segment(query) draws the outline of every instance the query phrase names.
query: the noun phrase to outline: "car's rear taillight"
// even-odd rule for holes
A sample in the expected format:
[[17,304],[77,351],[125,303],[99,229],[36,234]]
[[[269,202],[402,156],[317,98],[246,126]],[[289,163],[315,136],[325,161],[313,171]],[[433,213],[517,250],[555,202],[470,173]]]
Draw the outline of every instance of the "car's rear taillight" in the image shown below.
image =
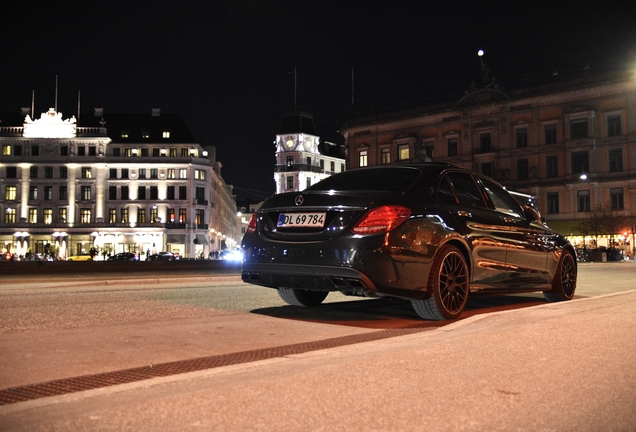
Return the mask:
[[370,210],[362,217],[360,221],[355,224],[351,231],[357,234],[371,234],[384,233],[392,230],[400,225],[409,217],[411,213],[410,209],[402,206],[394,205],[386,205]]
[[252,234],[256,232],[257,228],[257,221],[256,212],[254,212],[251,216],[250,220],[247,227],[246,233],[248,234]]

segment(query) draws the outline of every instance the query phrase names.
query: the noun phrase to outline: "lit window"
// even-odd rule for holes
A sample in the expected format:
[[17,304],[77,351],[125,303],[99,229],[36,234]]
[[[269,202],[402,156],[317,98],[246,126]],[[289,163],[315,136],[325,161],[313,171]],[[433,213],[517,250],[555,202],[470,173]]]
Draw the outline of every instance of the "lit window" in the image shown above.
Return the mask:
[[11,146],[9,145],[4,145],[3,148],[3,155],[7,156],[10,155],[11,155]]
[[117,210],[115,209],[109,209],[109,223],[117,223]]
[[6,186],[5,191],[5,199],[8,200],[16,200],[17,196],[17,187],[15,186]]
[[87,179],[92,178],[92,169],[89,167],[82,167],[81,172],[81,177]]
[[46,224],[52,224],[53,218],[52,213],[53,215],[53,210],[50,208],[45,208],[43,211],[43,222]]
[[164,139],[166,139],[170,138],[170,132],[168,131],[163,131],[163,134],[162,135]]
[[205,180],[205,171],[201,170],[195,170],[195,179],[201,180]]
[[409,144],[403,144],[398,146],[398,160],[406,160],[410,159],[410,151]]
[[182,179],[186,179],[187,177],[187,169],[180,169],[179,172],[179,178]]
[[82,208],[81,210],[80,208],[80,223],[84,224],[88,224],[91,223],[91,209],[86,208]]
[[31,223],[37,223],[38,221],[38,209],[36,208],[29,208],[28,217],[28,222]]
[[129,138],[129,131],[127,130],[122,130],[121,133],[121,138]]
[[146,139],[150,138],[150,131],[146,129],[145,129],[141,131],[142,138]]
[[91,198],[91,186],[82,186],[81,188],[81,192],[82,200],[90,200]]
[[16,209],[14,208],[7,208],[5,214],[5,223],[11,224],[16,222]]
[[59,208],[58,211],[58,218],[59,222],[64,223],[66,222],[67,218],[67,209],[65,208]]
[[363,150],[359,152],[359,165],[360,167],[364,167],[368,165],[368,155],[366,150]]
[[175,169],[168,169],[167,172],[167,178],[170,179],[175,179],[176,177],[176,173]]

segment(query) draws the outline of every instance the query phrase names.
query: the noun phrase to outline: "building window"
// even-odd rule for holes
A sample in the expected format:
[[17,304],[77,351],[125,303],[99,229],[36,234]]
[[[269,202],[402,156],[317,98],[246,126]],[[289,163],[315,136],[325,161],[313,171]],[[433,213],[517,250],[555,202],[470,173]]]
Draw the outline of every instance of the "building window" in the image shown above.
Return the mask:
[[119,147],[115,147],[114,149],[113,147],[113,156],[116,157],[120,157],[121,155],[121,149]]
[[330,161],[330,170],[331,172],[335,172],[335,163],[334,161]]
[[168,208],[167,210],[168,222],[170,223],[174,223],[175,221],[175,210],[171,208]]
[[53,215],[52,217],[53,211],[51,208],[46,208],[44,209],[43,210],[43,220],[44,224],[52,224],[53,220]]
[[66,223],[67,219],[67,209],[65,208],[59,208],[58,211],[58,221],[61,223]]
[[86,154],[86,147],[84,146],[78,146],[77,149],[77,155],[80,156],[85,156]]
[[109,178],[112,179],[116,179],[117,177],[117,169],[113,168],[109,169]]
[[122,168],[121,171],[121,178],[124,179],[128,179],[129,177],[129,169],[127,168]]
[[10,166],[6,168],[6,178],[17,178],[17,167],[14,167]]
[[121,208],[120,211],[120,219],[121,223],[127,224],[129,221],[129,213],[128,208]]
[[144,186],[138,186],[137,197],[138,200],[145,200],[146,198],[146,187]]
[[158,200],[158,187],[156,186],[150,186],[150,199],[153,200]]
[[172,157],[176,157],[177,155],[177,148],[170,148],[169,151],[169,156]]
[[187,179],[187,169],[179,169],[179,178],[182,179]]
[[616,136],[620,136],[622,132],[621,123],[621,115],[612,115],[607,117],[607,137]]
[[480,173],[490,178],[494,177],[493,176],[493,164],[489,162],[490,163],[482,163],[480,167]]
[[590,210],[591,205],[590,200],[590,191],[588,190],[582,190],[577,192],[577,196],[578,210],[580,212],[589,212]]
[[545,144],[553,144],[557,143],[557,125],[555,124],[549,124],[544,126],[544,136]]
[[61,186],[59,186],[59,199],[63,201],[64,201],[68,199],[67,194],[67,186],[63,185]]
[[146,177],[146,169],[139,169],[138,172],[138,178],[141,179],[145,179]]
[[158,177],[158,169],[154,168],[152,169],[150,169],[150,178],[153,179],[157,179]]
[[131,157],[133,153],[132,150],[132,148],[125,148],[124,151],[124,156],[129,157]]
[[14,156],[21,156],[22,154],[22,145],[14,145],[13,149],[14,151]]
[[171,169],[173,168],[167,170],[167,178],[170,179],[175,179],[176,177],[176,173],[175,169]]
[[623,171],[623,166],[622,149],[610,149],[608,153],[609,168],[609,172],[618,172]]
[[309,188],[311,185],[311,178],[306,178],[306,188]]
[[3,153],[1,153],[5,156],[10,156],[11,154],[11,146],[9,145],[4,145],[3,148]]
[[547,213],[550,214],[555,214],[559,213],[559,193],[557,192],[553,192],[551,193],[547,193]]
[[9,224],[13,224],[16,223],[16,209],[14,208],[7,208],[5,214],[5,223]]
[[399,144],[397,148],[397,159],[400,160],[409,160],[410,158],[410,145],[408,144]]
[[16,200],[17,198],[17,187],[15,186],[6,186],[5,191],[5,200],[10,200],[8,201]]
[[368,155],[367,150],[361,150],[359,153],[359,167],[364,167],[368,165]]
[[44,177],[49,179],[52,178],[53,178],[53,167],[49,166],[45,166],[47,167],[44,167]]
[[185,224],[186,222],[186,218],[187,212],[185,208],[180,208],[179,210],[179,214],[178,219],[180,224]]
[[148,157],[149,155],[149,149],[147,148],[141,148],[141,156],[144,157]]
[[610,202],[611,210],[624,210],[624,201],[623,188],[610,188]]
[[204,219],[205,211],[202,209],[197,209],[195,212],[195,224],[198,225],[205,223],[205,217]]
[[29,200],[37,200],[38,198],[38,192],[37,194],[38,189],[37,186],[30,186],[29,191]]
[[589,173],[589,162],[588,151],[582,152],[573,152],[571,156],[572,173],[575,174]]
[[390,149],[391,148],[385,147],[381,149],[381,159],[380,157],[381,164],[390,164],[391,162],[390,153]]
[[170,137],[170,131],[163,131],[162,136],[165,139],[169,139]]
[[487,152],[491,151],[491,134],[489,133],[481,133],[480,136],[480,152]]
[[527,128],[518,128],[520,129],[516,129],[515,133],[516,141],[516,147],[518,148],[527,147],[528,145],[528,132]]
[[179,200],[186,200],[187,198],[187,186],[179,186]]
[[570,121],[570,139],[580,139],[588,137],[588,121],[587,117],[582,119],[575,119]]
[[175,186],[168,186],[167,188],[167,192],[166,199],[170,200],[174,200],[175,198]]
[[96,156],[96,147],[94,146],[89,146],[88,148],[89,152],[89,156]]
[[189,155],[189,149],[184,147],[180,148],[180,156],[183,157],[188,157]]
[[121,195],[121,200],[128,200],[129,198],[129,187],[127,186],[122,186],[121,189],[120,193]]
[[521,159],[517,160],[517,180],[521,181],[528,180],[529,176],[529,168],[528,159]]
[[117,187],[115,186],[109,186],[109,200],[116,200],[117,198]]
[[137,223],[145,223],[146,221],[146,214],[145,209],[141,208],[139,208],[137,212]]
[[457,156],[458,154],[458,142],[457,138],[449,138],[447,141],[447,148],[448,156]]
[[112,209],[109,209],[109,223],[113,224],[116,223],[117,223],[117,211],[118,210],[110,208]]
[[160,149],[156,147],[152,149],[152,156],[155,157],[159,157],[160,155]]
[[546,156],[546,178],[554,178],[558,177],[558,156],[554,155],[550,156]]
[[205,171],[201,170],[195,170],[195,179],[200,180],[205,180]]
[[150,215],[150,221],[151,223],[155,223],[157,221],[158,215],[158,210],[156,206],[154,206],[151,208]]
[[53,199],[53,186],[45,186],[44,189],[44,200],[49,200],[49,201]]
[[31,150],[31,155],[34,156],[39,156],[39,145],[32,145]]
[[30,178],[33,179],[38,177],[38,168],[37,166],[33,166],[31,167],[30,168]]
[[91,200],[91,186],[81,186],[81,194],[82,200]]
[[287,176],[286,179],[286,189],[291,190],[289,189],[294,189],[294,180],[293,176]]
[[90,224],[91,222],[91,209],[87,208],[84,208],[80,209],[80,223],[85,224]]
[[143,130],[142,128],[141,133],[142,138],[146,139],[150,138],[150,130],[144,129]]
[[61,166],[59,169],[60,178],[62,179],[66,179],[68,175],[68,170],[66,166]]
[[28,222],[31,223],[37,223],[38,221],[38,209],[36,208],[29,208],[28,211]]
[[81,178],[88,179],[92,178],[92,169],[89,167],[82,167],[81,170]]

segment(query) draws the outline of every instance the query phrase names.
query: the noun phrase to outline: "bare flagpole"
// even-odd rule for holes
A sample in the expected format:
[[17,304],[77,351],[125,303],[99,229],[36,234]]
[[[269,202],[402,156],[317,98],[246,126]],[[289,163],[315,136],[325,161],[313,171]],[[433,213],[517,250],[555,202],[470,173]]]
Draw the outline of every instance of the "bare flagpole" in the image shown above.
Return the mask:
[[32,90],[32,96],[31,113],[31,117],[33,120],[34,116],[34,108],[35,92],[36,91]]
[[298,110],[297,109],[297,72],[296,67],[295,65],[294,72],[294,78],[295,82],[294,87],[294,111]]
[[80,109],[81,107],[80,102],[80,98],[81,92],[82,91],[78,90],[78,98],[77,115],[77,124],[79,127],[80,115]]
[[55,109],[54,107],[55,112],[57,112],[57,108],[58,92],[58,77],[56,74],[55,89]]

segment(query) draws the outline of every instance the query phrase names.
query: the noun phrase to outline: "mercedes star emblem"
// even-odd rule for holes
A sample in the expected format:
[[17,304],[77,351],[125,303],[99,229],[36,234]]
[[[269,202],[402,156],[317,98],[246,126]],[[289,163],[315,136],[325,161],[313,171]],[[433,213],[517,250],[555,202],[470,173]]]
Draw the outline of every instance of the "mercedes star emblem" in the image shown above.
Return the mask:
[[302,195],[298,195],[295,199],[295,205],[297,205],[298,206],[303,204],[304,200],[304,199]]

